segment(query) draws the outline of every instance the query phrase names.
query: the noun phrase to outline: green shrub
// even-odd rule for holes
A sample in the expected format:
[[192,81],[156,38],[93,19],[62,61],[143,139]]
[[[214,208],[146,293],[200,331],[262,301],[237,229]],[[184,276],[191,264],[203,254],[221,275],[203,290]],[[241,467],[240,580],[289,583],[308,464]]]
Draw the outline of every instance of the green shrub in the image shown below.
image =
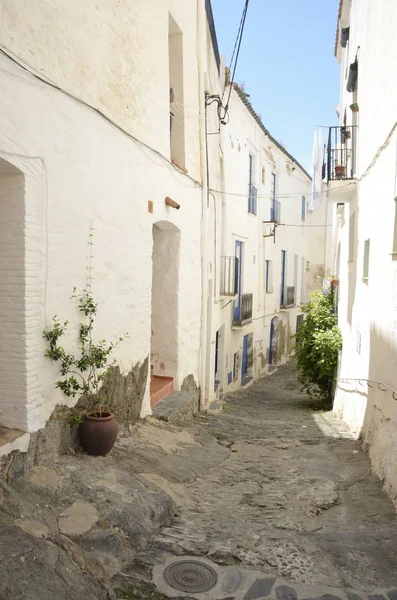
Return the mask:
[[300,325],[296,335],[296,355],[298,375],[298,379],[304,389],[310,397],[316,397],[322,400],[331,400],[332,386],[339,353],[342,347],[342,337],[335,313],[334,292],[332,287],[327,294],[320,292],[313,292],[310,300],[302,309],[306,316],[304,321]]

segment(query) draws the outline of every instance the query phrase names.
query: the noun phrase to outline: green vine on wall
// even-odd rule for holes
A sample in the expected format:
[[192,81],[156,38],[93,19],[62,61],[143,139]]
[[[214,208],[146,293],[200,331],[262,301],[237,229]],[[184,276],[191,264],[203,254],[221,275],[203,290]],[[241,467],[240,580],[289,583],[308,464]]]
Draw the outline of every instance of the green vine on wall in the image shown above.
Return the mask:
[[[69,322],[59,320],[57,316],[52,317],[53,326],[43,331],[43,338],[49,343],[44,355],[51,360],[59,363],[62,379],[57,380],[56,385],[68,397],[83,396],[88,400],[90,411],[101,416],[103,409],[103,398],[100,393],[103,382],[111,367],[116,362],[109,359],[114,349],[129,335],[118,338],[116,342],[108,342],[104,339],[94,342],[93,336],[95,319],[98,309],[98,305],[93,298],[92,289],[92,264],[93,228],[91,223],[89,245],[90,250],[87,282],[82,292],[78,294],[75,287],[71,298],[77,302],[78,310],[82,316],[82,321],[79,325],[77,345],[79,351],[75,354],[67,351],[61,344],[61,340],[65,334]],[[72,423],[76,424],[79,419],[74,410]]]

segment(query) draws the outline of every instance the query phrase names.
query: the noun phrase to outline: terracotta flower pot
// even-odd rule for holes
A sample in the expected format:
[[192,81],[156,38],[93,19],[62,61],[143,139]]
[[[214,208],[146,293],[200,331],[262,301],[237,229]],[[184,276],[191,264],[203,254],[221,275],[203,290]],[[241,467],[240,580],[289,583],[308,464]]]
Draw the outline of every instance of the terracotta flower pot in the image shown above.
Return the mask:
[[335,174],[337,178],[341,178],[345,176],[346,171],[346,167],[345,166],[337,165],[335,167]]
[[118,424],[112,413],[106,412],[102,412],[100,417],[98,413],[92,413],[85,416],[79,428],[82,447],[87,454],[95,456],[106,456],[111,450],[116,440],[118,429]]
[[339,284],[339,279],[333,279],[331,282],[333,286],[333,287],[337,287]]

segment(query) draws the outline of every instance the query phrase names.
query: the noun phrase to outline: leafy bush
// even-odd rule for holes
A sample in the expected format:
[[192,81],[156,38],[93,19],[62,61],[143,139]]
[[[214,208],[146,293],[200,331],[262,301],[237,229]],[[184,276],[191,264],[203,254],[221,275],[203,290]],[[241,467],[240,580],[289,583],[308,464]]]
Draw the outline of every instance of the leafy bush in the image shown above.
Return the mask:
[[342,347],[342,337],[335,314],[334,293],[332,287],[327,294],[320,292],[313,292],[311,299],[302,309],[306,316],[305,320],[300,325],[296,335],[296,352],[298,379],[305,391],[312,397],[330,401],[334,375],[338,359],[338,354]]

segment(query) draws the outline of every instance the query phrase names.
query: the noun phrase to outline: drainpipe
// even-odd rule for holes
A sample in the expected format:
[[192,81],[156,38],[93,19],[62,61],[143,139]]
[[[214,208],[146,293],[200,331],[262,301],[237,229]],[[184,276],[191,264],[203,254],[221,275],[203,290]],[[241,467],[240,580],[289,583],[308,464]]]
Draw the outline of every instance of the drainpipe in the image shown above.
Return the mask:
[[208,183],[208,176],[206,146],[206,132],[202,117],[206,117],[205,87],[204,82],[204,74],[205,38],[204,34],[205,28],[205,9],[203,0],[197,0],[197,30],[196,34],[198,75],[199,108],[200,156],[202,191],[201,245],[202,289],[201,325],[200,344],[199,369],[200,408],[204,405],[206,382],[207,327],[208,283],[208,244],[207,240],[208,218],[208,202],[209,198]]

